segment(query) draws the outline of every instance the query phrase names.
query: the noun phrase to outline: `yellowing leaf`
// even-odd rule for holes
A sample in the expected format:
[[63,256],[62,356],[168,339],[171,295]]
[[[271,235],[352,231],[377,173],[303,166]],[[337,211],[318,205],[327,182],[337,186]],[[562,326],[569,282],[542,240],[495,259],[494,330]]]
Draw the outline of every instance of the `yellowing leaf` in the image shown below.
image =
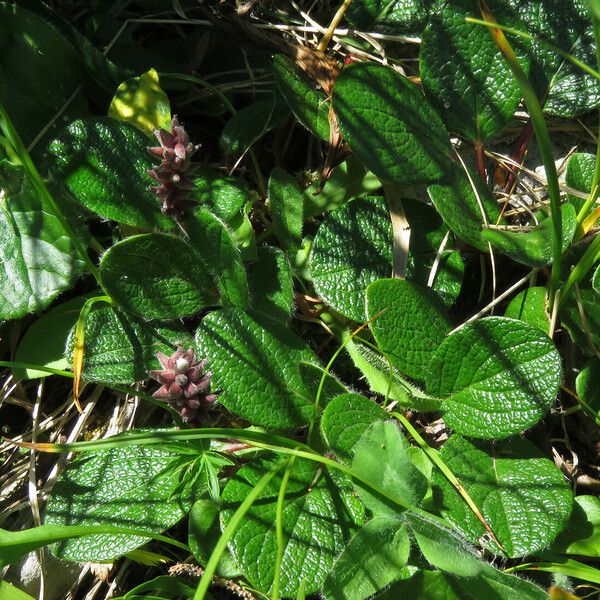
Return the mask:
[[110,104],[108,116],[128,122],[149,135],[153,134],[154,130],[161,128],[167,129],[171,120],[170,104],[167,96],[160,86],[158,73],[154,68],[138,77],[133,78],[124,82],[118,87],[117,91]]

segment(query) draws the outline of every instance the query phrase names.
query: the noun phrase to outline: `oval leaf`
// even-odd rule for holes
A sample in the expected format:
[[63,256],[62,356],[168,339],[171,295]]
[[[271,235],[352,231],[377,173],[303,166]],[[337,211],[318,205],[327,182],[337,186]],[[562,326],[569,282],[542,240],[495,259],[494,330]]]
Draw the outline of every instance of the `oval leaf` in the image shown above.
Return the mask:
[[[454,434],[441,449],[441,458],[462,483],[470,496],[482,512],[483,516],[510,557],[518,557],[528,555],[547,547],[568,522],[573,504],[573,496],[568,482],[558,468],[527,440],[516,438],[493,445],[481,442],[473,442]],[[481,522],[474,514],[444,475],[436,471],[433,476],[434,495],[437,499],[445,518],[474,543],[485,539],[485,530]],[[483,544],[492,552],[498,553],[499,549],[494,542],[488,541]]]
[[[160,365],[154,354],[159,351],[169,355],[173,353],[173,349],[178,346],[191,347],[193,340],[181,323],[165,324],[156,323],[152,324],[145,323],[111,307],[93,309],[88,318],[85,327],[85,339],[83,379],[105,383],[127,384],[147,379],[149,370],[159,369]],[[73,329],[67,341],[67,356],[72,364],[74,334]]]
[[150,137],[156,130],[163,129],[170,130],[171,114],[169,99],[160,86],[158,71],[151,69],[139,77],[134,77],[120,84],[112,100],[108,110],[108,116],[117,119],[130,123]]
[[[315,481],[318,466],[308,460],[296,460],[288,482],[282,516],[283,534],[285,543],[281,566],[280,593],[282,597],[294,597],[301,584],[305,579],[307,595],[319,590],[337,555],[344,549],[348,530],[353,525],[347,513],[360,514],[360,507],[357,499],[352,494],[350,485],[346,483],[340,488],[334,485],[331,477],[321,476]],[[243,573],[253,586],[265,593],[269,592],[273,581],[277,547],[275,526],[277,498],[280,490],[282,474],[274,477],[247,513],[235,532],[230,543],[230,548]],[[224,488],[222,496],[223,504],[226,508],[221,514],[223,527],[227,524],[235,509],[245,498],[267,469],[273,466],[272,461],[259,460],[242,467]]]
[[381,590],[393,581],[401,576],[410,552],[410,541],[405,526],[396,519],[376,516],[357,532],[336,561],[324,583],[321,593],[325,600],[339,600],[343,599],[362,600]]
[[[368,285],[379,279],[391,276],[392,266],[392,228],[388,209],[383,198],[359,198],[330,213],[322,223],[315,237],[310,257],[309,269],[317,293],[337,311],[358,322],[365,321],[365,291]],[[408,200],[404,209],[412,227],[407,279],[426,285],[440,245],[448,230],[433,209],[420,203]],[[463,268],[462,260],[456,251],[444,251],[432,286],[446,304],[452,304],[460,292]]]
[[86,113],[86,104],[81,94],[76,95],[74,102],[66,103],[80,84],[83,77],[76,52],[47,20],[18,5],[2,2],[0,6],[0,70],[4,82],[0,90],[0,100],[11,118],[24,143],[28,145],[58,112],[66,108],[66,118],[71,119]]
[[329,142],[330,133],[329,116],[329,105],[324,93],[316,91],[308,82],[294,64],[292,60],[282,54],[274,55],[272,66],[275,82],[285,101],[300,123],[323,141]]
[[507,307],[505,312],[505,316],[511,318],[521,320],[544,331],[547,335],[549,332],[550,322],[547,310],[547,292],[546,288],[533,286],[522,291],[513,298]]
[[484,252],[489,251],[489,244],[483,238],[483,226],[487,223],[498,223],[500,216],[500,209],[489,187],[477,174],[469,171],[468,175],[459,167],[453,166],[447,173],[444,179],[437,184],[433,184],[427,187],[428,194],[434,206],[446,224],[458,237]]
[[[466,17],[481,17],[476,0],[454,0],[449,3],[444,3],[432,13],[423,35],[419,58],[421,80],[428,96],[451,130],[472,141],[485,139],[504,128],[518,107],[521,97],[520,87],[486,27],[464,21]],[[515,24],[500,2],[488,0],[491,9],[498,21],[505,25]],[[511,40],[519,55],[521,66],[527,71],[529,66],[526,54],[519,51],[520,40]]]
[[[83,261],[77,258],[76,249],[62,225],[33,189],[28,179],[23,178],[22,168],[6,167],[4,160],[0,177],[0,320],[15,319],[46,308],[59,293],[73,286],[83,268]],[[56,193],[55,200],[61,200]]]
[[89,118],[74,121],[49,144],[46,157],[48,166],[53,176],[64,183],[77,200],[87,208],[102,217],[137,227],[151,228],[156,227],[168,229],[173,227],[173,221],[161,214],[159,199],[147,189],[152,182],[146,171],[156,166],[147,150],[152,140],[130,124],[112,118]]
[[212,279],[201,257],[187,242],[175,236],[157,233],[132,236],[112,246],[103,256],[100,266],[100,272],[105,290],[121,307],[148,320],[162,319],[167,320],[193,315],[203,308],[216,303],[217,295]]
[[[484,229],[482,233],[483,240],[488,241],[502,252],[517,262],[533,267],[539,268],[548,265],[552,262],[553,232],[552,218],[548,217],[544,221],[527,232],[522,232],[498,229]],[[575,207],[570,204],[566,204],[561,207],[562,233],[562,252],[566,251],[572,242],[577,224]]]
[[[144,529],[152,533],[161,533],[182,519],[189,510],[193,501],[189,491],[183,496],[176,492],[180,486],[180,455],[159,446],[128,445],[86,454],[72,461],[59,477],[46,507],[45,524],[58,525],[111,525]],[[80,562],[112,560],[146,543],[150,539],[131,535],[116,535],[99,534],[72,539],[57,544],[52,551],[59,557]]]
[[[231,308],[210,313],[203,320],[195,335],[200,357],[208,359],[208,367],[213,372],[212,389],[218,390],[220,402],[229,410],[256,425],[281,429],[305,425],[311,418],[319,379],[314,372],[304,370],[311,367],[321,373],[317,367],[318,359],[303,341],[280,324],[263,322],[261,326],[249,316],[238,309]],[[331,384],[337,391],[336,395],[346,390],[340,385]],[[321,405],[326,405],[322,398]],[[330,382],[336,381],[329,377]]]
[[[351,470],[383,494],[377,494],[355,482],[358,493],[365,505],[376,515],[395,517],[407,505],[417,505],[424,498],[428,485],[427,479],[411,460],[409,451],[410,445],[395,423],[390,421],[381,422],[377,421],[365,431],[354,448],[354,457]],[[399,503],[394,503],[395,498]]]
[[358,394],[352,393],[347,393],[336,397],[326,406],[321,419],[321,431],[326,442],[339,458],[347,461],[352,458],[352,450],[362,435],[373,422],[386,420],[389,416],[384,409],[374,402]]
[[367,311],[369,319],[374,319],[369,326],[379,347],[394,365],[403,373],[417,380],[424,380],[425,370],[437,348],[452,328],[451,320],[446,316],[443,305],[431,290],[400,279],[382,279],[371,284],[367,289]]
[[391,68],[366,62],[353,64],[343,69],[336,82],[333,95],[334,107],[342,133],[355,154],[366,167],[381,179],[400,185],[412,185],[428,183],[439,180],[449,165],[451,152],[448,135],[437,113],[433,110],[417,87]]
[[445,413],[444,419],[449,427],[464,435],[485,439],[506,437],[523,431],[539,421],[555,400],[562,377],[562,369],[560,357],[551,340],[540,330],[521,321],[499,317],[489,317],[469,324],[444,340],[430,362],[426,380],[428,393],[444,398]]

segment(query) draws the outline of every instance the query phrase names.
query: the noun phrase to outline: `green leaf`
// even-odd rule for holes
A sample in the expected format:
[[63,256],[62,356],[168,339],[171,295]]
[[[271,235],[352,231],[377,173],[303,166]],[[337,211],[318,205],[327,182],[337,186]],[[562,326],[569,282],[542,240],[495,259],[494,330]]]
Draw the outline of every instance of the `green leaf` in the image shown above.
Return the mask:
[[468,177],[463,169],[456,166],[448,170],[444,179],[440,183],[429,185],[427,189],[431,201],[446,224],[458,237],[485,253],[489,250],[488,244],[483,238],[483,224],[488,223],[497,223],[500,216],[500,210],[497,202],[485,182],[474,172],[468,172]]
[[[72,538],[97,534],[105,534],[116,535],[124,533],[128,535],[140,533],[138,528],[124,527],[118,527],[104,524],[93,526],[61,525],[43,525],[19,531],[11,531],[0,528],[0,564],[2,568],[21,559],[26,554],[50,544]],[[160,538],[161,536],[151,533],[151,537]],[[178,542],[171,542],[178,546]]]
[[[55,484],[47,505],[44,522],[48,525],[74,525],[87,526],[109,524],[114,526],[133,527],[153,533],[159,533],[169,528],[185,516],[192,504],[191,491],[182,496],[176,492],[180,484],[180,454],[157,445],[129,445],[86,454],[73,460],[61,474]],[[77,538],[58,543],[52,550],[57,557],[82,562],[111,560],[146,543],[151,538],[129,535],[109,535],[103,534]]]
[[382,198],[370,198],[357,200],[349,203],[327,216],[319,228],[314,240],[309,265],[310,272],[316,292],[333,308],[349,318],[362,323],[365,319],[365,290],[370,283],[391,274],[392,248],[392,229],[388,211]]
[[243,154],[258,140],[267,132],[275,107],[275,97],[273,96],[268,100],[264,100],[256,101],[241,109],[234,114],[225,125],[219,139],[221,147],[225,153],[237,157]]
[[289,261],[283,252],[277,248],[270,246],[260,246],[257,252],[257,260],[248,265],[248,276],[252,295],[250,305],[252,315],[258,322],[265,319],[269,321],[274,320],[283,324],[288,324],[292,310],[294,294],[292,276],[292,271]]
[[429,365],[426,381],[428,393],[444,399],[445,412],[444,419],[447,425],[459,433],[481,439],[502,438],[521,432],[539,421],[555,400],[562,377],[561,358],[549,337],[537,328],[523,322],[503,317],[490,317],[473,322],[446,338],[438,348]]
[[[348,512],[351,506],[350,514],[360,514],[359,502],[351,493],[351,487],[346,480],[340,489],[325,471],[315,480],[319,467],[311,461],[296,459],[288,482],[282,516],[284,550],[281,565],[280,593],[282,597],[295,597],[302,581],[306,580],[306,595],[319,590],[336,557],[344,548],[353,524]],[[275,526],[277,499],[281,485],[282,474],[278,474],[268,485],[248,512],[233,536],[229,546],[235,558],[249,582],[260,591],[268,593],[273,582],[277,547]],[[226,525],[236,508],[245,498],[267,469],[272,465],[272,461],[256,460],[241,468],[223,490],[222,526]]]
[[578,375],[576,379],[576,393],[590,408],[597,413],[600,409],[600,361],[595,356],[587,363]]
[[363,434],[371,424],[377,421],[385,421],[388,417],[386,411],[374,402],[358,394],[352,393],[346,393],[332,399],[323,412],[320,425],[323,438],[327,444],[339,458],[345,461],[351,461],[353,454],[352,450]]
[[0,583],[0,596],[5,600],[34,600],[33,597],[14,586],[7,581],[3,580]]
[[505,317],[521,320],[544,331],[547,335],[549,332],[549,316],[547,313],[547,291],[545,287],[534,287],[527,288],[516,295],[510,302],[505,311]]
[[420,33],[427,21],[431,0],[360,0],[349,5],[346,17],[355,28],[365,31],[371,31],[376,24],[387,29],[391,27],[394,32],[407,33]]
[[[302,372],[301,363],[318,365],[318,359],[303,341],[281,325],[274,322],[259,324],[249,316],[238,309],[230,308],[208,314],[203,320],[195,335],[200,357],[208,359],[208,367],[213,372],[212,389],[218,390],[220,402],[229,410],[256,425],[280,429],[302,426],[308,423],[313,413],[313,406],[319,377],[314,373]],[[347,390],[341,386],[333,386],[338,388],[337,394]]]
[[525,29],[535,37],[531,42],[531,77],[540,98],[545,98],[544,111],[552,115],[566,117],[572,117],[590,111],[600,103],[600,84],[596,79],[562,57],[554,50],[542,42],[547,41],[588,65],[596,66],[595,44],[587,2],[580,0],[565,2],[558,0],[545,0],[541,2],[534,0],[510,0],[509,4],[513,7],[514,11],[527,27],[519,27]]
[[[81,309],[88,296],[74,298],[54,307],[47,312],[33,323],[29,327],[21,339],[14,356],[14,362],[26,363],[64,370],[68,367],[68,362],[64,354],[66,340],[70,331],[77,321]],[[15,369],[14,374],[20,379],[30,379],[48,377],[50,373],[33,369]],[[44,343],[39,342],[44,339]]]
[[[22,7],[4,2],[0,4],[0,70],[4,83],[0,91],[0,99],[24,142],[27,146],[64,105],[80,84],[82,76],[76,52],[50,23]],[[66,118],[70,119],[87,113],[86,103],[81,93],[77,95],[67,108]]]
[[[157,323],[147,324],[111,307],[102,307],[91,312],[86,323],[85,334],[84,363],[83,379],[104,383],[127,384],[147,379],[149,370],[161,368],[155,355],[159,351],[170,356],[176,346],[180,345],[189,348],[192,344],[191,336],[180,323],[164,324]],[[70,364],[72,361],[74,330],[72,330],[67,341],[67,354]]]
[[[594,346],[596,349],[600,348],[600,312],[598,304],[599,296],[593,289],[578,289],[578,293],[572,295],[559,313],[562,325],[569,333],[573,341],[580,349],[585,354],[589,356],[595,355]],[[582,319],[581,312],[582,310],[585,317],[585,324]]]
[[415,85],[391,68],[368,62],[353,64],[343,69],[336,82],[333,97],[334,106],[341,130],[352,150],[362,163],[381,179],[400,185],[417,185],[439,180],[449,166],[451,151],[447,133],[439,117]]
[[592,282],[591,280],[593,290],[597,293],[600,294],[600,266],[597,266],[592,276]]
[[323,585],[321,594],[325,600],[362,600],[381,590],[399,577],[408,559],[410,548],[410,541],[405,527],[396,519],[384,517],[376,517],[370,521],[357,532],[335,562]]
[[[421,79],[426,93],[450,130],[472,141],[484,140],[503,129],[515,112],[521,99],[520,87],[486,27],[466,22],[465,17],[481,17],[476,0],[455,0],[440,6],[433,12],[423,33],[419,61]],[[499,1],[489,2],[493,15],[504,25],[515,25],[515,21]],[[528,59],[517,43],[522,40],[511,40],[517,50],[522,68],[528,71]]]
[[[370,283],[391,275],[392,253],[392,227],[387,207],[383,198],[362,198],[348,203],[327,216],[319,228],[314,240],[310,258],[309,268],[316,292],[335,310],[360,323],[365,320],[365,290]],[[447,231],[434,209],[408,199],[405,209],[409,222],[414,224],[414,230],[411,234],[411,247],[408,264],[408,279],[426,285],[440,245]],[[432,287],[446,303],[452,304],[460,291],[463,265],[458,253],[444,252]]]
[[[490,243],[515,261],[529,266],[539,268],[548,265],[552,262],[552,245],[553,229],[552,219],[550,216],[527,232],[522,232],[497,229],[483,229],[482,238]],[[570,204],[564,204],[561,209],[562,229],[562,252],[566,251],[572,242],[577,224],[576,219],[576,208]]]
[[[15,319],[46,308],[57,295],[73,286],[83,268],[83,262],[77,258],[76,250],[67,233],[56,217],[35,192],[28,179],[23,177],[23,170],[19,167],[10,167],[3,160],[0,178],[0,320]],[[55,186],[53,191],[62,208],[70,209]],[[74,223],[77,233],[82,228]]]
[[72,122],[48,145],[46,160],[50,171],[54,178],[64,183],[76,199],[84,206],[102,217],[137,227],[155,228],[173,228],[173,221],[161,214],[159,199],[147,189],[152,182],[146,171],[156,166],[146,149],[152,141],[129,123],[109,118],[95,117]]
[[426,478],[410,459],[408,442],[395,423],[391,421],[375,421],[362,435],[354,448],[354,456],[351,470],[374,487],[390,497],[399,501],[400,505],[391,503],[388,499],[376,495],[356,483],[357,492],[367,508],[377,515],[395,517],[401,510],[401,505],[417,505],[426,494],[428,485]]
[[600,570],[587,564],[575,560],[564,556],[554,556],[546,554],[543,557],[548,560],[536,562],[520,564],[512,568],[515,570],[530,570],[561,574],[577,580],[587,581],[594,584],[600,584]]
[[108,109],[108,116],[117,119],[130,123],[138,129],[149,136],[153,134],[155,130],[162,129],[170,130],[171,114],[169,99],[160,86],[158,71],[151,69],[138,77],[131,78],[119,85]]
[[233,177],[227,176],[220,176],[210,168],[201,166],[194,173],[194,189],[190,194],[199,204],[207,208],[226,223],[233,227],[233,221],[240,216],[245,205],[251,197],[251,192],[244,182]]
[[424,380],[425,370],[437,348],[452,328],[452,323],[445,313],[443,305],[433,292],[408,281],[397,279],[382,279],[371,284],[367,289],[367,317],[372,320],[370,327],[377,344],[394,365],[403,373],[417,380]]
[[205,208],[199,208],[186,218],[184,225],[189,238],[189,243],[198,253],[214,280],[223,304],[244,308],[248,307],[249,297],[247,276],[242,260],[240,252],[236,246],[228,229],[220,220]]
[[376,176],[368,171],[353,155],[334,169],[331,176],[327,181],[320,192],[321,183],[317,181],[312,184],[303,192],[304,204],[303,214],[305,220],[325,212],[336,209],[350,200],[375,192],[381,188],[381,183]]
[[[219,518],[220,504],[207,498],[196,500],[189,515],[189,530],[188,543],[197,562],[202,565],[206,566],[220,533]],[[230,552],[226,551],[222,556],[216,572],[223,577],[236,577],[240,575],[240,570]]]
[[202,258],[186,241],[173,235],[154,233],[133,236],[119,242],[113,246],[103,255],[100,265],[100,272],[105,290],[121,307],[147,320],[163,319],[168,320],[192,315],[217,302],[217,294],[213,287],[213,283]]
[[[591,192],[596,156],[589,153],[573,153],[570,157],[567,163],[565,178],[566,185],[587,195]],[[579,211],[583,205],[586,199],[568,193],[569,202]]]
[[[518,557],[531,554],[549,545],[568,522],[573,504],[573,496],[568,482],[558,468],[531,443],[523,439],[517,438],[494,444],[473,442],[454,434],[443,446],[440,455],[445,463],[459,479],[504,548],[508,557]],[[436,471],[433,476],[434,495],[437,499],[443,515],[455,527],[474,543],[485,539],[486,531],[481,522],[443,475]],[[499,550],[494,541],[484,541],[486,548],[497,554]]]
[[433,566],[443,571],[462,577],[475,577],[481,573],[484,564],[462,538],[454,532],[422,517],[422,516],[406,512],[406,518],[411,527],[417,543],[426,560]]
[[548,551],[556,553],[585,556],[596,558],[600,558],[600,500],[597,496],[584,495],[575,497],[572,515],[566,527],[561,531]]
[[328,142],[330,133],[329,116],[329,105],[324,93],[318,92],[309,84],[307,80],[291,59],[281,54],[277,54],[273,58],[272,68],[275,82],[279,91],[294,115],[303,126],[322,140]]
[[471,578],[464,578],[437,571],[420,570],[408,580],[397,582],[378,598],[378,600],[396,600],[400,598],[410,598],[410,600],[482,600],[483,598],[492,600],[548,600],[548,595],[546,591],[541,589],[532,583],[498,570],[489,565],[484,565],[479,576]]
[[281,245],[286,249],[294,249],[301,245],[303,214],[303,195],[292,176],[277,166],[271,173],[268,185],[268,196],[270,204],[274,232]]

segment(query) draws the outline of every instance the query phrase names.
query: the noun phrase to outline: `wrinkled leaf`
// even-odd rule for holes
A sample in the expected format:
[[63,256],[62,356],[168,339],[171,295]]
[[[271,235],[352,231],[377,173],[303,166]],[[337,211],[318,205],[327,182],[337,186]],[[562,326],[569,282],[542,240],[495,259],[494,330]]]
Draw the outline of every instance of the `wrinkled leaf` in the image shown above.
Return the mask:
[[[160,533],[178,522],[188,511],[193,501],[188,491],[184,496],[176,492],[180,484],[179,454],[156,445],[129,445],[87,454],[73,460],[58,478],[46,508],[44,523],[48,525],[109,525],[144,529],[151,533]],[[72,539],[58,543],[52,550],[57,557],[83,562],[110,560],[143,545],[151,538],[128,535],[108,535],[104,534]]]
[[[83,268],[83,261],[77,258],[76,250],[62,225],[34,191],[28,179],[22,179],[22,169],[15,167],[8,168],[4,162],[0,182],[0,320],[15,319],[43,309],[48,306],[57,295],[73,286]],[[54,197],[60,207],[69,210],[69,206],[60,195],[57,188],[53,186]],[[78,234],[81,228],[79,224],[73,223]]]
[[442,303],[431,290],[401,279],[382,279],[369,285],[367,289],[367,317],[372,320],[370,327],[378,346],[394,365],[403,373],[417,380],[424,380],[426,368],[437,348],[451,330],[452,323],[445,313]]
[[[510,557],[526,556],[548,546],[566,525],[572,510],[573,498],[569,484],[559,469],[531,443],[524,439],[516,438],[493,445],[482,442],[476,442],[454,435],[443,445],[440,456],[462,483],[468,493],[482,512],[483,516]],[[442,474],[436,471],[433,477],[434,494],[445,518],[475,544],[487,533],[481,522]],[[491,551],[497,554],[501,552],[494,542],[485,540],[484,545]]]
[[386,411],[374,402],[358,394],[352,393],[346,393],[332,399],[323,412],[321,420],[321,430],[324,440],[337,456],[346,461],[352,460],[352,450],[363,434],[371,424],[377,421],[385,421],[388,417]]
[[179,237],[165,234],[155,233],[129,237],[112,246],[103,256],[99,267],[104,288],[120,306],[146,320],[162,319],[167,320],[193,315],[200,310],[217,302],[217,294],[211,277],[200,254],[196,252],[189,244]]
[[58,180],[63,182],[78,202],[99,216],[137,227],[173,228],[173,221],[160,213],[160,200],[147,189],[152,182],[146,171],[157,165],[146,150],[151,143],[147,136],[128,123],[105,117],[94,117],[73,122],[58,135],[48,146],[46,159],[51,174]]
[[488,317],[469,324],[445,339],[438,348],[429,365],[426,382],[428,393],[444,399],[445,412],[444,419],[447,425],[461,434],[483,439],[502,438],[521,432],[539,421],[555,400],[562,377],[561,358],[549,337],[537,328],[520,321],[501,317]]
[[250,287],[252,291],[250,306],[251,311],[255,319],[259,321],[263,319],[272,320],[285,324],[289,321],[292,310],[294,296],[291,265],[283,252],[277,248],[270,246],[260,246],[257,253],[257,260],[248,265],[248,275]]
[[353,64],[343,69],[336,82],[333,97],[334,106],[341,130],[354,153],[364,165],[381,179],[400,185],[411,185],[428,183],[439,180],[449,166],[451,151],[447,133],[439,117],[416,86],[391,68],[372,63],[365,62]]
[[[449,3],[442,3],[432,13],[423,34],[419,57],[420,75],[426,93],[450,130],[472,141],[486,139],[504,128],[518,107],[521,97],[520,87],[486,27],[466,22],[465,17],[481,17],[476,0],[454,0]],[[514,19],[504,10],[501,2],[488,0],[488,4],[497,20],[504,25],[515,25]],[[519,39],[511,39],[511,43],[519,55],[519,62],[524,69],[528,70],[528,59],[520,47],[523,42]]]
[[303,126],[322,140],[328,142],[330,133],[329,116],[329,106],[324,93],[316,91],[300,71],[289,58],[281,54],[276,54],[273,59],[273,72],[275,81],[279,91],[294,115]]
[[[184,327],[179,323],[164,324],[160,323],[145,323],[109,306],[92,310],[85,325],[85,339],[83,379],[104,383],[127,384],[147,379],[149,370],[158,369],[160,365],[154,354],[159,351],[169,355],[180,345],[190,349],[192,345],[192,338]],[[73,329],[67,341],[67,358],[72,362],[74,335]]]
[[[313,414],[313,406],[319,379],[310,369],[311,363],[317,371],[318,359],[303,341],[282,325],[275,322],[259,324],[239,309],[230,308],[208,314],[203,320],[195,335],[200,357],[208,359],[208,368],[213,372],[212,389],[219,392],[219,401],[229,410],[256,425],[281,429],[306,425]],[[332,385],[339,394],[346,390],[340,384]],[[302,368],[302,363],[307,363],[306,368]],[[326,404],[322,398],[321,407]]]
[[[286,495],[282,515],[283,534],[285,544],[281,567],[280,593],[284,597],[294,597],[302,582],[306,580],[306,594],[318,591],[337,556],[344,548],[353,524],[350,516],[361,517],[360,503],[352,494],[348,482],[343,482],[340,489],[328,474],[323,474],[315,481],[318,466],[311,461],[297,460],[294,464],[286,490]],[[274,576],[276,549],[275,519],[277,499],[281,485],[281,474],[273,478],[246,515],[234,534],[229,546],[242,571],[251,584],[266,594],[270,590]],[[243,466],[224,488],[223,497],[222,526],[226,525],[236,508],[245,498],[267,469],[272,465],[272,461],[258,460]]]

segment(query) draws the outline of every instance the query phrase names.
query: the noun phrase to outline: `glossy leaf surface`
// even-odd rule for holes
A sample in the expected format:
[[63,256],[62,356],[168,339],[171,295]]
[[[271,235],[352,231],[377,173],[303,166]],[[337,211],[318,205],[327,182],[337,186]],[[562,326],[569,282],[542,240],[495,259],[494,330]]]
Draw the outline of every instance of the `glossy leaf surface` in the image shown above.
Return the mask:
[[539,421],[555,400],[562,377],[562,369],[560,357],[551,340],[540,330],[525,323],[502,317],[489,317],[469,324],[445,339],[438,348],[430,364],[427,379],[427,392],[445,399],[444,422],[461,434],[484,439],[507,437],[525,430]]

